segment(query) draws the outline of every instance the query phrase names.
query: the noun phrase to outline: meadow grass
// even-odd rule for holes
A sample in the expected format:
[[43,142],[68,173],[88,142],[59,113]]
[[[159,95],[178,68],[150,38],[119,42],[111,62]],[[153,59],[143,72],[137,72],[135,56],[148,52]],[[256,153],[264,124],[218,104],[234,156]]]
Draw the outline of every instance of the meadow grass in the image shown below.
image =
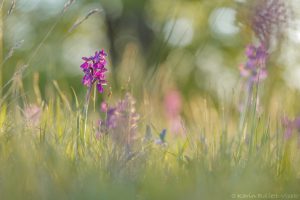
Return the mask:
[[[299,151],[296,141],[292,139],[286,140],[283,136],[283,129],[278,121],[272,122],[265,116],[258,117],[251,115],[252,105],[242,128],[243,132],[240,138],[238,134],[238,125],[234,134],[228,132],[226,128],[219,129],[217,122],[214,128],[215,132],[200,133],[187,130],[186,136],[173,138],[167,135],[165,144],[155,143],[159,133],[150,125],[139,123],[139,131],[138,136],[129,152],[124,145],[115,142],[109,134],[103,134],[100,138],[96,137],[97,127],[93,121],[89,119],[86,129],[86,137],[83,136],[85,121],[79,105],[70,109],[57,93],[57,98],[47,103],[32,115],[25,117],[26,110],[17,105],[11,106],[5,102],[1,104],[0,121],[1,128],[0,147],[0,189],[1,199],[230,199],[234,198],[258,199],[252,195],[290,195],[290,198],[298,198],[299,184]],[[264,198],[270,200],[270,196]]]
[[[206,98],[201,94],[193,94],[184,105],[181,124],[182,130],[181,134],[174,134],[162,113],[161,93],[172,73],[166,75],[164,71],[159,69],[148,77],[142,71],[128,70],[130,75],[117,72],[114,76],[125,80],[132,78],[118,92],[107,95],[110,89],[106,89],[104,94],[98,94],[95,89],[88,90],[88,97],[84,98],[73,89],[71,93],[62,89],[57,81],[47,83],[45,87],[52,86],[53,92],[46,98],[42,99],[37,73],[33,75],[33,95],[29,96],[24,88],[23,72],[28,68],[69,7],[75,1],[67,1],[60,17],[50,28],[43,39],[30,54],[27,62],[19,68],[7,82],[1,83],[0,114],[0,200],[21,199],[27,200],[54,199],[120,199],[124,200],[185,199],[300,199],[300,167],[299,144],[296,133],[287,139],[284,134],[286,128],[281,121],[284,109],[291,109],[282,98],[264,98],[263,86],[257,82],[244,98],[243,89],[232,97],[230,104],[221,100],[216,103],[210,98]],[[98,120],[107,121],[109,113],[100,111],[100,98],[106,100],[109,106],[117,105],[118,99],[123,99],[131,93],[136,102],[131,104],[124,113],[125,119],[113,130],[102,130]],[[289,91],[277,90],[278,96],[284,96],[293,103],[297,103],[297,95],[288,94]],[[94,8],[84,18],[74,23],[69,32],[75,29],[93,14],[101,11]],[[14,51],[19,47],[18,42],[3,60],[1,70],[7,60],[12,59]],[[243,109],[236,109],[235,95],[244,103]],[[8,15],[13,13],[15,0],[12,2]],[[257,99],[264,99],[262,106],[257,104]],[[150,79],[147,85],[142,82]],[[130,134],[135,131],[134,138]]]

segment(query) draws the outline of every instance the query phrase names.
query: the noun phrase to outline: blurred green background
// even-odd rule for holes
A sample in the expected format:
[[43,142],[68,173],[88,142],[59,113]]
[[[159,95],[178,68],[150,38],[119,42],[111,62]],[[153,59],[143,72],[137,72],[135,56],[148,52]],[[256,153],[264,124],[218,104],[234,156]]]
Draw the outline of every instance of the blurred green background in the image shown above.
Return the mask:
[[[259,103],[252,104],[248,114],[244,109],[246,124],[240,119],[244,117],[240,107],[244,103],[245,81],[239,74],[239,65],[246,62],[245,47],[256,40],[249,24],[249,6],[253,0],[52,0],[0,0],[1,15],[0,20],[1,79],[0,118],[0,187],[5,199],[28,198],[23,194],[29,194],[38,199],[42,196],[57,199],[67,197],[80,199],[104,196],[115,198],[133,199],[137,193],[154,200],[162,196],[166,198],[199,199],[198,197],[215,196],[207,199],[228,199],[234,193],[262,192],[299,191],[299,157],[296,140],[285,140],[282,120],[285,115],[292,119],[300,113],[299,94],[300,85],[299,48],[300,39],[299,0],[289,0],[285,1],[294,11],[282,38],[271,45],[268,67],[269,76],[259,87]],[[131,92],[136,100],[136,109],[139,114],[139,137],[144,139],[149,131],[153,136],[153,141],[141,144],[141,154],[129,158],[121,145],[119,150],[105,137],[98,140],[99,119],[104,119],[105,113],[99,111],[101,101],[106,100],[111,107],[127,91]],[[80,69],[81,57],[92,55],[102,47],[108,54],[108,83],[103,94],[94,93],[90,102],[89,117],[81,117],[80,112],[85,99],[86,87],[81,84],[83,73]],[[162,129],[167,129],[166,141],[171,147],[156,144]],[[32,125],[26,117],[26,107],[30,109],[29,118],[41,120],[38,126]],[[88,118],[88,140],[82,139],[86,123],[80,121]],[[252,150],[251,140],[247,136],[254,135],[255,145]],[[180,129],[177,133],[171,129],[174,123]],[[80,103],[76,108],[76,94]]]
[[[42,99],[48,99],[54,92],[53,80],[57,80],[62,90],[67,96],[72,97],[72,87],[79,95],[84,95],[86,88],[81,85],[82,72],[80,71],[81,57],[92,55],[97,50],[103,48],[109,53],[109,85],[106,89],[112,88],[112,91],[119,91],[129,85],[134,92],[141,95],[144,89],[148,89],[157,93],[171,87],[180,89],[185,97],[196,94],[204,94],[215,100],[223,99],[231,100],[233,91],[239,89],[241,84],[238,67],[241,63],[245,62],[244,47],[255,39],[250,29],[247,19],[247,1],[239,0],[163,0],[93,0],[75,1],[62,12],[67,1],[61,0],[26,0],[8,1],[3,0],[2,17],[3,29],[2,27],[3,61],[7,57],[12,47],[16,47],[13,54],[2,66],[2,76],[4,84],[10,80],[17,69],[26,64],[30,64],[23,74],[24,89],[33,102],[37,97],[33,95],[34,81],[38,83]],[[298,50],[300,39],[299,20],[296,20],[297,13],[295,11],[293,22],[286,31],[287,36],[280,48],[271,49],[273,55],[270,69],[270,77],[265,84],[268,92],[282,88],[300,89],[300,74]],[[95,9],[100,12],[93,13],[79,25],[75,24],[86,17],[88,13]],[[297,1],[291,0],[287,3],[297,10]]]

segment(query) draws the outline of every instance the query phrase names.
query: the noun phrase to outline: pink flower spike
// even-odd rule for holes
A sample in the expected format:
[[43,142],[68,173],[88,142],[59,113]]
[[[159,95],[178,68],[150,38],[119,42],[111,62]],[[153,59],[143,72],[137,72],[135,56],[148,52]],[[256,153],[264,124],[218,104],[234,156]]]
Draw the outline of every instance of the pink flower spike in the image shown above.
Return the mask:
[[81,58],[85,61],[84,62],[80,67],[85,74],[82,80],[83,85],[90,87],[95,83],[98,91],[102,94],[104,90],[103,85],[106,85],[105,74],[107,70],[105,67],[107,63],[105,57],[108,55],[104,52],[103,48],[100,52],[96,51],[94,56],[89,57],[83,57]]
[[253,83],[254,82],[259,82],[267,78],[268,72],[267,74],[266,64],[268,56],[267,49],[266,49],[264,44],[261,43],[258,47],[255,47],[255,46],[251,44],[246,47],[246,49],[245,53],[248,59],[245,64],[244,64],[239,67],[241,76],[248,78],[249,81]]

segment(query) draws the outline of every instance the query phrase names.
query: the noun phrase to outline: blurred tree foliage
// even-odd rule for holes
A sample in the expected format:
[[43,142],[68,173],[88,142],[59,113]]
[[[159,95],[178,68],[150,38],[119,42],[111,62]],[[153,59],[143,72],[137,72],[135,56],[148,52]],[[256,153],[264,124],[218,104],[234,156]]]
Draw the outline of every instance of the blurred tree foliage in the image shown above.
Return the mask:
[[[215,0],[211,1],[199,0],[94,0],[76,1],[62,14],[63,9],[66,2],[62,0],[18,0],[10,15],[6,13],[11,9],[12,1],[4,1],[4,6],[2,10],[4,28],[1,30],[3,34],[3,58],[7,55],[13,46],[20,41],[24,40],[23,44],[14,50],[13,56],[4,63],[2,67],[4,84],[10,80],[16,70],[25,64],[30,64],[23,75],[24,86],[29,92],[33,85],[33,74],[37,71],[40,75],[39,86],[42,92],[42,96],[49,95],[53,89],[52,81],[57,79],[63,90],[71,92],[71,88],[80,93],[84,93],[84,89],[80,82],[82,74],[79,68],[81,56],[87,56],[93,54],[98,48],[105,48],[109,51],[111,84],[113,88],[119,90],[124,84],[119,77],[130,75],[136,71],[138,78],[130,77],[134,85],[144,85],[155,88],[154,84],[162,85],[162,80],[182,90],[186,94],[197,92],[219,98],[224,93],[232,90],[239,79],[238,65],[244,61],[243,49],[252,36],[251,31],[246,28],[247,24],[243,24],[243,14],[247,8],[241,1],[223,0]],[[89,16],[71,32],[67,32],[80,20],[83,19],[93,8],[101,11]],[[156,78],[158,74],[166,74],[160,79]]]

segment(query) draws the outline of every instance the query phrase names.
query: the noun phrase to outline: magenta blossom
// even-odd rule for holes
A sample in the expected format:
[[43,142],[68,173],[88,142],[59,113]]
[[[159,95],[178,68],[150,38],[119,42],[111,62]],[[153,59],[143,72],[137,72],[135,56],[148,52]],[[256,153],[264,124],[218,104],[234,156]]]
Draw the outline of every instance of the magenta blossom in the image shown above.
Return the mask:
[[103,93],[103,85],[106,85],[105,74],[107,70],[105,67],[107,63],[106,58],[104,58],[108,55],[103,51],[105,50],[102,50],[98,52],[96,51],[94,56],[88,57],[83,57],[84,62],[80,67],[85,74],[82,80],[82,82],[85,86],[92,87],[95,82],[96,84],[97,90],[101,93]]
[[290,119],[286,117],[285,117],[283,118],[282,119],[282,124],[285,130],[284,137],[287,139],[291,138],[293,133],[293,131],[297,131],[299,135],[300,138],[300,117],[298,117],[293,120]]
[[99,129],[103,134],[103,132],[109,134],[114,142],[120,145],[124,145],[124,144],[128,147],[132,145],[135,140],[138,126],[139,115],[136,111],[135,106],[135,100],[131,94],[127,93],[124,99],[121,99],[115,106],[111,106],[105,105],[105,109],[100,109],[106,113],[106,120],[99,120]]
[[265,79],[267,75],[266,63],[268,55],[265,45],[261,44],[257,47],[253,45],[249,45],[246,47],[246,51],[245,53],[248,59],[246,63],[240,66],[240,72],[243,77],[245,77],[249,78],[249,81],[253,83],[254,82],[258,82]]

